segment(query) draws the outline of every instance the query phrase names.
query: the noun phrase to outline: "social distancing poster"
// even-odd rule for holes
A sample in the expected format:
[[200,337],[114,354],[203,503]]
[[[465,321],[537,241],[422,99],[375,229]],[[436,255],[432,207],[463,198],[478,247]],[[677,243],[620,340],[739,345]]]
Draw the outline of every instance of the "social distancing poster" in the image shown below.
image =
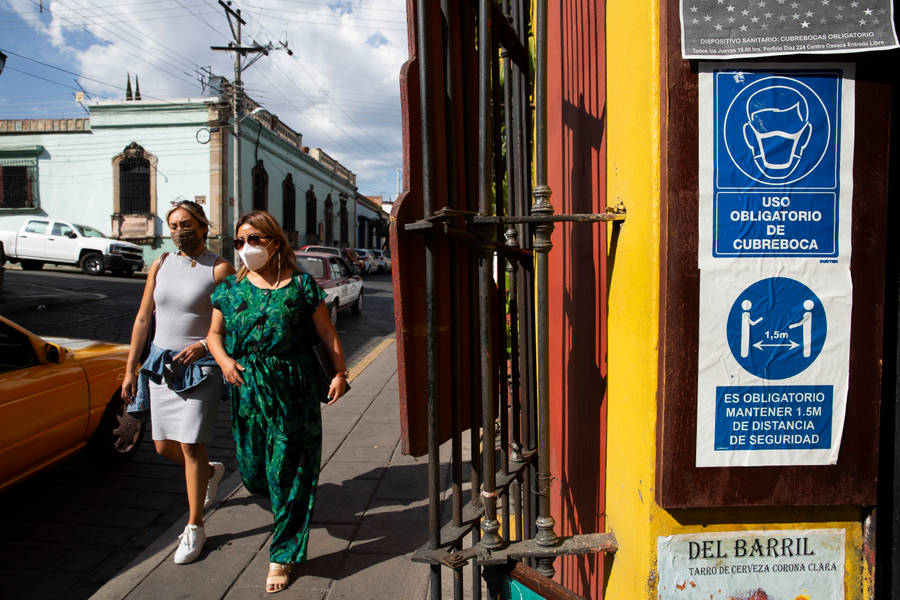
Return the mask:
[[839,452],[847,400],[852,288],[850,261],[854,89],[852,66],[730,65],[726,68],[702,64],[699,79],[700,157],[699,236],[700,294],[696,465],[701,467],[835,464]]

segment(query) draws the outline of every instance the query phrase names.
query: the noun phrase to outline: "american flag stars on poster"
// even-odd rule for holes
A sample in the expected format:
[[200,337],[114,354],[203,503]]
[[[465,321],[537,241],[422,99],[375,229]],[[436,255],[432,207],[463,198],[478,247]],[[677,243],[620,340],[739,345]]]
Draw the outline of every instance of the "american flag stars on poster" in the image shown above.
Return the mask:
[[719,59],[806,53],[856,52],[863,50],[889,49],[898,47],[893,21],[892,3],[888,0],[755,0],[746,1],[726,0],[682,0],[681,9],[682,31],[682,51],[684,58],[698,58]]

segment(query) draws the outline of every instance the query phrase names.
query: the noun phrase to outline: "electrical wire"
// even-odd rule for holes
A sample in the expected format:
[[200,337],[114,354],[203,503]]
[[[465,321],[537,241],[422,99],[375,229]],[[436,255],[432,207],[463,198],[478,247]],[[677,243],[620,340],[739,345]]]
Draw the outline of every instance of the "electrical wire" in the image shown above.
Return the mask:
[[[376,140],[363,128],[345,111],[339,108],[341,112],[351,123],[385,152],[394,155],[399,155],[400,153],[395,151],[393,152]],[[316,80],[302,65],[298,58],[290,62],[299,68],[316,86],[326,98],[330,97],[328,93],[321,84],[319,84]],[[286,79],[305,96],[309,98],[305,91],[297,86],[293,79],[285,74]],[[253,20],[266,32],[270,35],[272,34],[265,25],[260,22],[254,16]],[[276,69],[281,70],[277,63],[273,61]],[[354,136],[347,136],[352,139]]]
[[[187,66],[188,69],[196,70],[199,69],[200,65],[188,57],[156,42],[152,35],[138,29],[123,21],[117,22],[132,31],[141,39],[146,41],[151,45],[155,47],[163,53]],[[112,16],[109,12],[98,6],[94,7],[101,10],[107,15]],[[128,40],[128,43],[137,48],[142,49],[139,45]],[[193,78],[197,73],[181,72]],[[61,0],[55,0],[55,3],[66,8],[66,5],[62,4]],[[86,4],[79,2],[78,6],[82,8],[89,7]]]
[[[144,57],[118,45],[114,41],[104,38],[100,35],[87,29],[87,27],[80,25],[71,19],[59,13],[51,13],[50,7],[46,7],[46,12],[50,13],[72,24],[77,29],[81,29],[93,37],[111,45],[147,64],[183,82],[195,85],[194,81],[188,81],[183,79],[179,74],[168,71],[155,63],[150,62]],[[30,0],[33,4],[38,5],[35,0]],[[56,0],[58,4],[60,0]]]

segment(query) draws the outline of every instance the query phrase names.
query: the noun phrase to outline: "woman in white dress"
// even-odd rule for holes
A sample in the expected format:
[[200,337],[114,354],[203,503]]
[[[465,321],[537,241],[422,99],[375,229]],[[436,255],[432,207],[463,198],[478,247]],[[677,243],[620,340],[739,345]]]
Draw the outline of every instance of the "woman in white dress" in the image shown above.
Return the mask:
[[[210,224],[201,206],[191,201],[182,201],[173,206],[166,216],[172,239],[179,251],[173,254],[164,254],[153,263],[148,274],[140,307],[133,326],[130,348],[122,389],[124,401],[142,406],[148,392],[154,443],[158,454],[184,466],[190,517],[174,556],[175,563],[184,564],[194,561],[201,553],[206,537],[203,526],[203,509],[214,501],[218,485],[225,470],[223,463],[209,463],[207,444],[212,438],[218,405],[224,395],[224,383],[221,373],[208,352],[206,340],[212,313],[210,295],[217,284],[235,271],[228,261],[209,252],[205,246]],[[143,359],[139,375],[136,370],[149,336],[155,314],[155,328],[149,354]]]

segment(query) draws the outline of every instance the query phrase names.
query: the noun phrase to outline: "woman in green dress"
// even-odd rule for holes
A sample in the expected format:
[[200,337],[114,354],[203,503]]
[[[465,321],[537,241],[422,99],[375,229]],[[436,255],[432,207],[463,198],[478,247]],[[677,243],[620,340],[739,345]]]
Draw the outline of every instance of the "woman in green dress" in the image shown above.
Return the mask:
[[[298,271],[293,251],[277,221],[265,211],[254,211],[239,219],[234,242],[244,264],[237,274],[227,277],[212,293],[213,314],[208,339],[209,349],[224,373],[232,403],[232,426],[238,462],[244,485],[252,493],[269,495],[274,515],[274,530],[270,548],[270,562],[265,591],[278,592],[288,586],[292,564],[305,560],[320,464],[322,436],[320,399],[326,396],[332,403],[346,391],[347,373],[341,343],[323,302],[325,294],[310,275]],[[320,389],[311,342],[315,332],[320,336],[338,372],[326,390]]]

